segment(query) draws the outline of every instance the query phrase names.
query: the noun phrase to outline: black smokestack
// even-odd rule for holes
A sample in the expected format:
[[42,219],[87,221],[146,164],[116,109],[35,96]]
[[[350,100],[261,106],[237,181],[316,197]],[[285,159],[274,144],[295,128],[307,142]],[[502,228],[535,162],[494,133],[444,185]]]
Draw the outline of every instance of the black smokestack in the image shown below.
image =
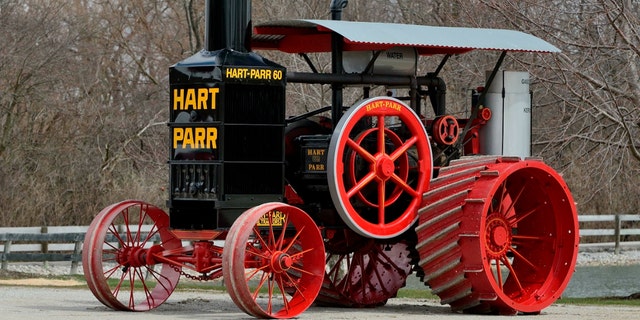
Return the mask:
[[206,26],[205,33],[205,50],[212,51],[223,49],[232,49],[236,51],[245,52],[250,51],[251,21],[251,0],[206,0],[206,9],[205,22]]

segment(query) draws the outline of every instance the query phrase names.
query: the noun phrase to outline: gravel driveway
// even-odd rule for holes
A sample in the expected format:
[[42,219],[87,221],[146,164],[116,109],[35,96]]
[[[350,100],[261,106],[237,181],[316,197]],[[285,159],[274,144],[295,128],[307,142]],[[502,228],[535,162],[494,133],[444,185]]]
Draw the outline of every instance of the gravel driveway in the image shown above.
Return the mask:
[[[115,312],[101,305],[88,289],[68,288],[64,280],[47,279],[44,284],[41,279],[10,279],[0,281],[0,318],[21,320],[82,319],[98,318],[105,319],[209,319],[253,319],[238,309],[225,292],[201,291],[175,291],[165,304],[152,311],[143,313]],[[312,307],[302,314],[299,319],[339,320],[392,319],[412,320],[417,319],[484,320],[493,319],[500,320],[504,317],[465,315],[451,312],[448,306],[442,306],[435,300],[402,299],[390,299],[386,306],[373,309],[349,309]],[[545,309],[540,316],[525,317],[532,320],[563,319],[592,319],[596,320],[611,319],[623,320],[640,319],[640,307],[618,306],[582,306],[557,304]],[[619,265],[640,263],[640,251],[627,251],[620,255],[615,255],[609,252],[591,252],[581,253],[578,259],[578,265]],[[69,274],[69,263],[52,263],[45,266],[41,263],[35,264],[10,264],[9,270],[44,275]]]
[[[0,291],[1,310],[2,319],[37,320],[66,319],[140,319],[192,319],[253,319],[238,309],[226,293],[201,291],[179,291],[174,293],[165,304],[154,310],[143,314],[137,313],[113,311],[101,305],[87,289],[79,289],[21,286],[1,286]],[[373,309],[348,309],[312,307],[302,314],[299,319],[339,320],[392,319],[412,320],[416,319],[484,320],[505,318],[498,316],[492,317],[452,313],[448,307],[439,305],[438,301],[413,299],[391,299],[386,306]],[[562,319],[592,319],[596,320],[609,319],[625,320],[638,319],[640,315],[640,307],[554,305],[542,311],[542,315],[526,317],[533,320]]]

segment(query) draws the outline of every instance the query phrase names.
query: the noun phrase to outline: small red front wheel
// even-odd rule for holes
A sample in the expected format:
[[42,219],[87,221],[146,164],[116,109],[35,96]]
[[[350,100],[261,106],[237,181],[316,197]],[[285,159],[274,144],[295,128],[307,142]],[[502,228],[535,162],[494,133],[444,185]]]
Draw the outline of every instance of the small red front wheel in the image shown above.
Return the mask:
[[154,256],[165,250],[182,248],[181,241],[169,231],[169,217],[163,210],[143,202],[134,200],[129,200],[114,204],[104,209],[95,217],[86,234],[82,252],[83,270],[89,288],[98,300],[111,309],[130,311],[146,311],[157,307],[166,301],[177,285],[180,275],[181,267],[162,263],[159,271],[154,268],[155,262]]
[[304,312],[314,301],[320,290],[324,274],[324,262],[325,254],[323,240],[319,230],[312,219],[301,209],[282,203],[268,203],[246,210],[234,223],[228,233],[222,256],[222,268],[225,285],[232,299],[239,308],[248,314],[260,318],[292,318]]

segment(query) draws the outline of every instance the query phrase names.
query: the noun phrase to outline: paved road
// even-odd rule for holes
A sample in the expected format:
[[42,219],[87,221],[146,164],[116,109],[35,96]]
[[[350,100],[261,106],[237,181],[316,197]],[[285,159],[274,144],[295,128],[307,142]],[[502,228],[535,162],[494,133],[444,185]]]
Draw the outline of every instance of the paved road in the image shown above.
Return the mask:
[[[0,318],[14,320],[91,319],[146,319],[188,319],[192,320],[205,319],[253,319],[239,311],[226,293],[199,291],[179,291],[174,293],[165,304],[154,310],[143,314],[113,311],[101,305],[87,289],[29,287],[23,286],[0,286]],[[473,320],[504,319],[503,317],[491,317],[451,313],[448,307],[439,305],[435,300],[391,299],[387,306],[374,309],[346,309],[311,307],[298,319],[334,319],[339,320],[392,319],[413,320],[422,319]],[[598,306],[578,306],[554,305],[544,310],[541,316],[525,317],[530,320],[585,319],[609,319],[628,320],[640,318],[640,307]]]

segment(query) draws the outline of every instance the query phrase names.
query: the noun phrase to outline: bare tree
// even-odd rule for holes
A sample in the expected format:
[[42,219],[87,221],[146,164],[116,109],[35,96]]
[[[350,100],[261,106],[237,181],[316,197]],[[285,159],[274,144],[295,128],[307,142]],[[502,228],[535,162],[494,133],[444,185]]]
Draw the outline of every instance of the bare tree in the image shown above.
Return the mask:
[[[25,0],[0,2],[0,133],[0,225],[88,224],[100,209],[111,203],[131,197],[162,205],[166,199],[168,130],[164,124],[168,117],[168,67],[202,49],[204,21],[204,1],[84,0],[54,1]],[[426,0],[350,0],[343,14],[345,20],[389,22],[451,26],[508,28],[532,33],[560,47],[563,53],[554,55],[510,55],[505,67],[531,71],[534,80],[534,150],[564,174],[578,202],[581,213],[635,212],[640,206],[638,183],[640,172],[640,70],[640,5],[632,0],[531,0],[513,1],[479,0],[464,1]],[[448,83],[447,101],[452,113],[468,110],[469,89],[484,83],[484,71],[494,66],[495,54],[475,53],[452,58],[441,74]],[[253,23],[292,18],[330,19],[329,0],[253,0]],[[295,115],[331,104],[327,85],[289,85],[288,114]],[[295,55],[260,52],[291,70],[310,71],[304,59]],[[330,72],[329,54],[309,54],[313,63],[322,72]],[[441,57],[421,58],[418,73],[432,72]],[[348,89],[345,93],[345,106],[361,98],[361,91]]]
[[640,180],[640,159],[638,149],[640,142],[640,36],[640,4],[629,0],[533,1],[508,2],[483,0],[484,4],[499,13],[505,24],[517,29],[533,32],[562,48],[562,53],[543,59],[527,62],[543,68],[537,75],[540,91],[537,98],[540,103],[535,110],[539,115],[535,120],[535,142],[536,152],[544,156],[563,172],[572,186],[582,213],[599,213],[636,212],[640,206],[640,194],[638,187]]
[[99,210],[108,204],[130,197],[141,198],[161,206],[167,196],[162,189],[166,184],[166,150],[168,131],[164,124],[168,115],[168,67],[191,53],[189,34],[193,31],[187,27],[185,6],[175,1],[96,1],[92,0],[52,1],[0,1],[0,39],[3,45],[0,49],[0,167],[0,225],[87,224]]

